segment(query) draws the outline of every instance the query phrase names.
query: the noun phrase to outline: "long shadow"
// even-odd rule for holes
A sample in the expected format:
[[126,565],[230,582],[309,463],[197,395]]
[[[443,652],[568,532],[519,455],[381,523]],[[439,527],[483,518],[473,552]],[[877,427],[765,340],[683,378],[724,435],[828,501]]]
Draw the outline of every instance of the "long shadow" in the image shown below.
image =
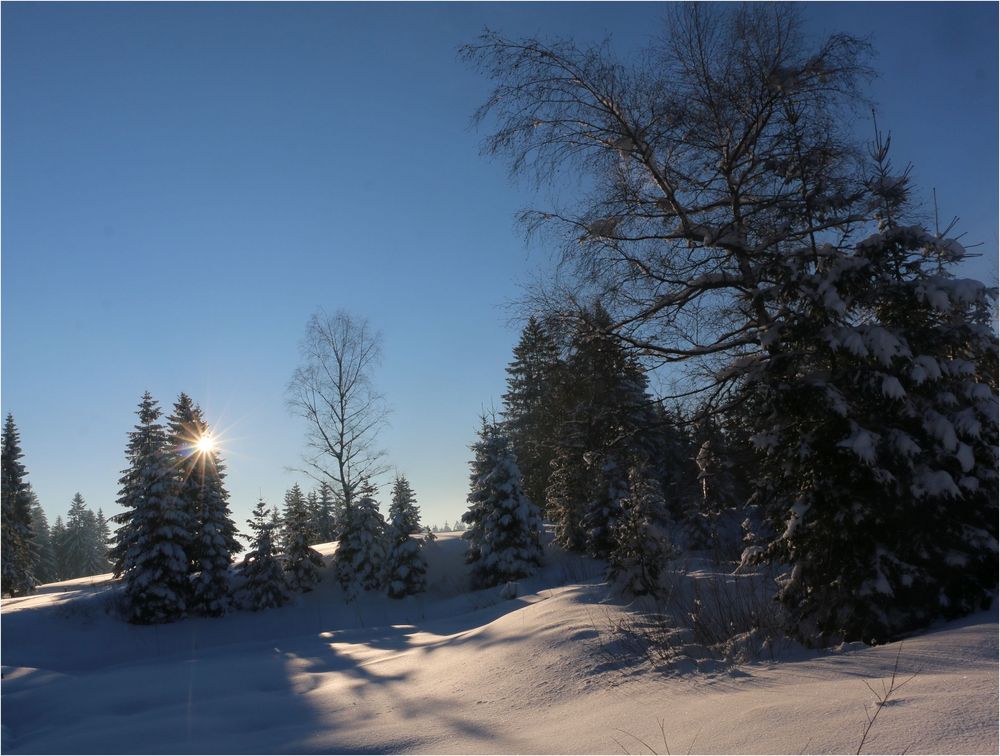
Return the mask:
[[[66,616],[57,608],[59,621],[31,646],[25,636],[32,632],[31,611],[4,616],[4,662],[23,668],[3,683],[4,753],[258,753],[311,751],[311,738],[319,736],[329,752],[397,752],[413,739],[388,737],[376,750],[349,730],[337,734],[338,721],[352,721],[350,716],[306,696],[325,683],[337,685],[344,694],[364,700],[387,688],[396,688],[405,718],[426,718],[439,733],[442,727],[461,736],[483,739],[491,736],[479,725],[456,714],[456,702],[440,697],[407,698],[405,691],[410,672],[382,672],[381,660],[412,650],[424,655],[446,645],[517,643],[518,637],[492,635],[484,625],[533,601],[526,598],[503,601],[426,623],[368,629],[322,631],[323,617],[309,623],[313,631],[305,634],[302,620],[292,635],[282,635],[283,625],[296,616],[306,617],[316,608],[308,604],[255,614],[239,613],[220,619],[192,619],[170,625],[146,627],[129,626],[105,614],[99,600],[89,597]],[[60,628],[67,643],[82,643],[95,652],[82,659],[79,650],[58,653]],[[224,644],[226,630],[243,630]],[[83,612],[89,616],[89,626],[78,623]],[[275,632],[266,641],[255,636]],[[115,654],[115,645],[128,647]]]

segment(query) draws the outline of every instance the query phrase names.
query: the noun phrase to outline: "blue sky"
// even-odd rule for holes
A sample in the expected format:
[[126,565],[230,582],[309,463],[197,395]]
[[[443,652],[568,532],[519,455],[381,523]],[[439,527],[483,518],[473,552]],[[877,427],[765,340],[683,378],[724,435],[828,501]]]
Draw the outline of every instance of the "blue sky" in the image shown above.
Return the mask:
[[[295,480],[303,427],[284,408],[284,388],[297,362],[297,345],[309,315],[320,306],[367,316],[384,334],[385,358],[376,379],[394,411],[383,439],[389,461],[409,476],[428,522],[453,521],[464,509],[469,449],[481,410],[498,404],[518,326],[505,306],[546,262],[545,250],[527,247],[513,215],[534,200],[527,186],[508,179],[506,165],[482,157],[469,118],[491,86],[457,59],[456,49],[488,26],[512,36],[571,36],[582,42],[611,38],[625,55],[645,45],[662,25],[662,4],[71,4],[3,4],[2,18],[2,411],[15,413],[31,481],[51,519],[65,513],[75,491],[110,514],[138,399],[147,388],[168,410],[181,390],[190,394],[225,435],[232,508],[241,526],[259,494],[275,505]],[[883,128],[892,129],[896,164],[911,162],[926,201],[936,186],[942,218],[960,214],[966,242],[984,243],[966,274],[995,280],[997,245],[997,4],[824,3],[803,5],[810,33],[844,31],[872,38],[881,77],[871,86]]]

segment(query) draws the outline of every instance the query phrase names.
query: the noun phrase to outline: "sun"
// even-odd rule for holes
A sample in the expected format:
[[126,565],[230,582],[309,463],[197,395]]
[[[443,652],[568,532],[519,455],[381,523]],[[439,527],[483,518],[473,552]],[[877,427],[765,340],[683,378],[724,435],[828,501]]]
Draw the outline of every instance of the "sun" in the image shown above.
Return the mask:
[[194,445],[196,451],[201,454],[208,454],[214,452],[217,447],[217,443],[212,435],[207,433],[198,437]]

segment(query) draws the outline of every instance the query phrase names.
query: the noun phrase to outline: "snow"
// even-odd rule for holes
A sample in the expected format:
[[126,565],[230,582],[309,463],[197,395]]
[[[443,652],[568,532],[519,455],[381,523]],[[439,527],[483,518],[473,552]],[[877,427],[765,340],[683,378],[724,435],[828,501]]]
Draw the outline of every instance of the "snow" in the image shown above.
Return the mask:
[[917,476],[912,488],[913,494],[919,498],[928,497],[940,497],[961,498],[961,492],[948,472],[943,470],[924,470]]
[[[569,557],[549,546],[543,574],[517,583],[518,598],[502,600],[498,588],[469,592],[461,537],[448,533],[426,547],[429,591],[399,600],[366,593],[349,605],[329,569],[315,590],[278,609],[152,626],[131,626],[106,615],[104,605],[114,593],[106,576],[44,586],[34,595],[2,602],[4,753],[599,753],[644,752],[642,740],[658,752],[775,753],[855,752],[873,699],[864,681],[876,688],[890,677],[900,644],[869,648],[857,643],[818,653],[795,647],[779,652],[778,660],[696,673],[634,665],[607,653],[611,625],[631,611],[600,582],[601,563]],[[865,752],[997,753],[997,618],[995,609],[910,637],[901,644],[900,676],[916,675],[880,715],[865,746]],[[329,563],[334,545],[317,547]]]
[[851,450],[859,459],[869,465],[875,464],[876,456],[877,436],[852,422],[852,432],[850,436],[840,441],[837,446]]
[[947,418],[936,412],[930,410],[925,413],[924,420],[924,428],[927,433],[938,441],[945,450],[952,451],[956,451],[958,447],[958,440],[954,426]]
[[911,369],[911,377],[918,385],[929,379],[936,380],[940,378],[942,374],[938,363],[936,359],[930,356],[924,355],[919,355],[913,361],[913,365]]
[[587,226],[587,233],[591,236],[601,238],[605,238],[613,236],[622,219],[616,216],[611,217],[601,218],[594,221]]
[[898,379],[895,376],[885,375],[882,381],[882,392],[887,398],[894,399],[900,399],[905,397],[906,393]]

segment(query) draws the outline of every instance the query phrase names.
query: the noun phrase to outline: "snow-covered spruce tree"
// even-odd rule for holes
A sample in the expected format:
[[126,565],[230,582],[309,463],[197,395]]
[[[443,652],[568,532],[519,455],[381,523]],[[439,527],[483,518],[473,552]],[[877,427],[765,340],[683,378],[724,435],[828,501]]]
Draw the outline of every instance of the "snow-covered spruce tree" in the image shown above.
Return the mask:
[[403,475],[397,474],[394,480],[388,518],[392,522],[398,522],[400,531],[410,535],[421,532],[420,519],[420,513],[415,494],[407,478]]
[[104,562],[104,571],[109,571],[112,567],[110,559],[109,552],[112,545],[112,539],[108,519],[104,516],[101,508],[98,508],[96,517],[99,548]]
[[309,510],[298,483],[286,492],[284,516],[284,549],[283,562],[290,588],[297,592],[308,592],[321,578],[320,571],[323,567],[322,556],[308,545],[315,539]]
[[407,524],[402,517],[396,517],[389,522],[387,533],[389,544],[389,552],[387,557],[386,584],[388,595],[393,598],[400,598],[426,590],[426,579],[427,563],[422,551],[423,542],[407,531]]
[[641,463],[630,468],[628,475],[628,494],[622,501],[622,513],[615,523],[613,533],[613,544],[609,557],[608,579],[618,585],[624,593],[632,595],[657,594],[659,587],[659,581],[662,568],[675,551],[671,544],[669,515],[660,488],[659,481],[649,475],[646,466]]
[[335,540],[334,515],[333,501],[328,485],[323,491],[323,484],[320,489],[310,491],[306,498],[306,508],[308,513],[311,544],[326,543]]
[[460,519],[469,526],[462,536],[469,542],[466,560],[472,567],[472,583],[477,588],[493,586],[533,575],[542,562],[543,554],[540,544],[541,519],[539,510],[523,492],[519,470],[509,440],[498,425],[489,423],[484,418],[479,440],[472,447],[475,456],[471,462],[470,489],[467,499],[470,506]]
[[209,617],[224,614],[231,604],[229,570],[234,556],[244,548],[237,538],[237,531],[228,506],[228,493],[224,485],[225,467],[220,458],[220,451],[211,441],[211,432],[201,410],[185,393],[180,393],[169,421],[169,446],[173,461],[177,495],[189,517],[189,571],[192,576],[192,609]]
[[2,569],[0,592],[14,597],[30,592],[37,582],[31,570],[32,562],[31,500],[26,477],[25,466],[19,461],[23,457],[19,435],[12,414],[7,413],[2,434],[2,449],[0,453],[0,483],[2,495],[2,512],[0,518]]
[[522,331],[521,337],[513,352],[513,361],[507,366],[507,391],[503,396],[503,421],[522,471],[525,492],[531,501],[541,507],[545,507],[546,491],[551,473],[555,442],[560,423],[558,392],[563,364],[560,357],[558,344],[538,318],[532,316]]
[[654,404],[646,391],[646,379],[638,365],[607,330],[611,322],[607,311],[598,304],[582,315],[572,339],[565,376],[560,388],[563,420],[557,442],[548,495],[553,497],[547,510],[556,523],[557,539],[564,548],[588,552],[601,557],[607,557],[611,522],[618,507],[615,499],[625,475],[626,460],[638,453],[654,459],[656,443]]
[[313,525],[316,535],[317,543],[328,543],[337,539],[337,532],[336,511],[333,490],[326,481],[320,483],[319,488],[316,492],[316,502],[312,517]]
[[51,528],[50,533],[54,558],[55,580],[64,580],[69,572],[67,563],[65,557],[65,550],[64,548],[66,533],[65,525],[61,516],[57,516]]
[[194,608],[207,616],[217,616],[222,614],[231,606],[230,568],[235,555],[243,551],[243,546],[237,538],[237,530],[228,505],[229,494],[224,485],[225,468],[220,458],[218,448],[212,448],[197,450],[191,476],[198,482],[198,518],[192,540],[197,556],[193,565],[197,571],[192,580]]
[[97,519],[94,513],[88,509],[80,492],[73,496],[65,525],[65,531],[61,545],[66,573],[62,579],[69,579],[100,574],[107,571],[108,565],[106,550],[101,541],[101,535]]
[[201,483],[194,474],[199,455],[198,442],[207,429],[200,412],[190,397],[182,392],[175,403],[171,414],[167,419],[167,451],[173,472],[173,492],[185,512],[190,530],[184,547],[189,561],[189,575],[198,571],[200,545],[195,538],[199,523]]
[[760,498],[769,503],[777,535],[762,556],[793,567],[780,592],[802,640],[824,644],[835,638],[884,642],[940,618],[958,617],[989,605],[997,586],[997,398],[988,381],[997,359],[996,336],[990,325],[990,294],[980,282],[953,278],[947,270],[966,255],[959,242],[901,222],[908,190],[906,176],[891,176],[886,145],[878,136],[873,149],[877,168],[869,183],[879,223],[878,231],[849,248],[825,245],[788,255],[785,289],[790,313],[774,348],[775,356],[756,371],[747,389],[762,460]]
[[280,509],[276,506],[271,509],[268,521],[271,531],[271,537],[275,546],[280,552],[283,542],[283,536],[284,524]]
[[552,469],[546,490],[546,511],[550,519],[555,522],[555,540],[562,548],[572,551],[584,551],[587,537],[584,520],[585,508],[591,489],[591,477],[582,446],[563,424],[564,437],[555,448],[555,455],[551,463]]
[[308,500],[298,483],[295,483],[292,488],[286,491],[281,519],[283,525],[281,538],[279,544],[282,551],[286,550],[292,536],[289,530],[289,520],[295,520],[295,527],[304,533],[308,542],[314,542],[314,534]]
[[251,545],[238,571],[245,581],[237,596],[237,601],[241,607],[255,611],[282,606],[290,600],[292,592],[280,559],[277,554],[273,539],[273,527],[268,516],[267,506],[264,500],[260,498],[247,524],[254,536]]
[[190,591],[188,576],[188,559],[185,548],[189,542],[190,524],[188,512],[175,494],[174,473],[164,430],[159,421],[160,411],[155,400],[146,391],[137,410],[139,422],[131,433],[126,452],[129,465],[122,475],[118,503],[125,511],[111,519],[119,524],[112,556],[115,563],[115,575],[123,579],[123,606],[125,618],[132,623],[160,623],[178,619],[186,613]]
[[405,476],[398,475],[394,481],[387,534],[389,545],[386,573],[386,584],[389,597],[399,598],[426,590],[427,563],[422,551],[423,542],[413,536],[421,531],[420,524],[420,515],[414,492]]
[[335,573],[349,600],[355,597],[362,591],[380,590],[384,584],[388,548],[385,522],[379,510],[378,504],[371,494],[366,492],[346,507],[344,521],[334,561]]
[[55,553],[53,548],[52,535],[44,510],[40,504],[35,493],[31,490],[30,495],[32,501],[31,510],[33,536],[32,541],[33,566],[31,571],[40,584],[52,582],[59,580]]
[[583,520],[588,555],[605,560],[613,550],[616,528],[623,511],[623,501],[628,495],[628,469],[619,461],[617,453],[613,450],[603,456],[595,478],[596,484],[591,492]]
[[697,491],[688,503],[690,513],[685,522],[691,533],[691,542],[699,547],[711,547],[716,549],[736,545],[735,533],[729,534],[728,540],[720,530],[720,520],[727,513],[734,513],[745,502],[748,495],[744,478],[737,469],[737,460],[740,456],[731,441],[713,417],[706,414],[696,426],[694,437],[696,444],[693,457],[696,468]]

